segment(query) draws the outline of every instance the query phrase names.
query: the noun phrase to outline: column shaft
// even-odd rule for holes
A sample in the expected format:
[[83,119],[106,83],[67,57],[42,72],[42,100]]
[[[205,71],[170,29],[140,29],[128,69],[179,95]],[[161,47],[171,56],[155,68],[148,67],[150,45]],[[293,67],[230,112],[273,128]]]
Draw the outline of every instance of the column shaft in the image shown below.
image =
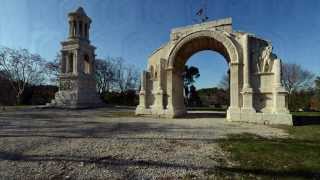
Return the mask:
[[253,92],[251,87],[250,76],[250,50],[249,39],[248,34],[246,34],[242,37],[243,45],[243,64],[244,62],[243,71],[243,78],[242,97],[242,112],[247,113],[254,113],[255,111],[253,107]]
[[72,37],[72,23],[73,22],[69,21],[69,38]]
[[63,52],[61,52],[61,73],[66,73],[66,59],[67,57],[65,53]]
[[274,83],[275,87],[281,87],[281,63],[279,59],[275,59],[274,62],[273,69],[274,67]]
[[243,78],[244,77],[243,81],[244,83],[243,88],[249,88],[251,87],[250,82],[250,67],[249,54],[250,50],[248,39],[248,34],[245,34],[243,38],[243,54],[244,70],[244,74]]
[[240,107],[239,104],[239,79],[238,81],[239,75],[239,64],[236,64],[230,63],[230,108],[233,109],[238,109]]
[[78,64],[79,60],[78,60],[80,55],[79,52],[80,54],[79,50],[75,50],[73,54],[73,60],[74,58],[73,65],[73,72],[74,74],[78,74],[78,70],[79,62]]

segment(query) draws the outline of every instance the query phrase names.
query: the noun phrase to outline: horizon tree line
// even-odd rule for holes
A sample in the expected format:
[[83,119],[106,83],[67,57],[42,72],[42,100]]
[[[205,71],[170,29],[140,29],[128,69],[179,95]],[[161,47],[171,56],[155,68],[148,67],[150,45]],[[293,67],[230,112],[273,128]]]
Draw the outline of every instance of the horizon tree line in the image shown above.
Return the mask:
[[[9,83],[10,91],[13,91],[15,95],[15,104],[21,104],[21,99],[27,87],[45,85],[52,85],[57,86],[58,84],[60,72],[60,60],[61,56],[58,52],[56,56],[52,61],[46,60],[38,54],[32,53],[25,49],[14,49],[1,46],[0,49],[0,89],[3,82]],[[122,57],[116,58],[109,57],[102,59],[97,59],[95,64],[96,72],[97,92],[101,95],[106,92],[118,92],[123,93],[130,90],[135,91],[139,88],[139,77],[140,79],[139,70],[134,65],[128,64],[125,61]]]
[[[1,46],[0,49],[0,87],[6,87],[10,87],[9,91],[14,92],[16,101],[15,104],[21,104],[21,97],[28,86],[51,85],[57,86],[60,72],[60,61],[61,55],[58,53],[55,58],[51,61],[46,60],[38,54],[31,53],[26,49],[14,49]],[[316,74],[304,68],[300,65],[295,63],[284,63],[282,66],[282,83],[288,92],[289,102],[289,109],[295,111],[305,108],[306,109],[311,109],[311,108],[320,110],[320,76],[316,76]],[[97,88],[97,92],[102,96],[103,94],[113,92],[124,93],[128,91],[132,91],[136,92],[139,88],[140,84],[140,73],[137,67],[126,63],[122,57],[109,57],[105,58],[97,58],[95,63]],[[195,93],[196,89],[192,87],[196,79],[200,77],[200,70],[196,67],[190,67],[186,66],[185,71],[182,75],[184,79],[184,90],[185,96],[190,98],[190,94]],[[223,89],[227,92],[229,88],[229,77],[226,73],[222,78],[217,88]],[[4,79],[9,84],[4,86]],[[230,93],[226,93],[227,97]]]

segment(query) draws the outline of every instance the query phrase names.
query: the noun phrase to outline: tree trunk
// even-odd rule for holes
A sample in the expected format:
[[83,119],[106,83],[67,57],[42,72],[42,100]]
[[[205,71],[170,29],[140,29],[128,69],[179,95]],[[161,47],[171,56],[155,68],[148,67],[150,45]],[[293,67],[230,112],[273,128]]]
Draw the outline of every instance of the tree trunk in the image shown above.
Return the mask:
[[19,92],[16,96],[16,105],[21,105],[21,94]]

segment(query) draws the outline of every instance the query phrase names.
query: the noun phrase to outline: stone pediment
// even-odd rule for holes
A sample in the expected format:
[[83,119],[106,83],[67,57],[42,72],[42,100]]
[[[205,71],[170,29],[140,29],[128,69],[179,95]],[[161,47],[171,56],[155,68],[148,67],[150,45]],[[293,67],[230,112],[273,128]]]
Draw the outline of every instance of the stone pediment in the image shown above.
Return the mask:
[[196,31],[207,30],[213,30],[217,29],[218,30],[222,30],[228,32],[232,32],[232,18],[224,18],[226,19],[221,19],[213,21],[206,22],[198,24],[190,25],[188,26],[175,28],[171,30],[171,32],[170,39],[173,41],[177,40],[185,35]]

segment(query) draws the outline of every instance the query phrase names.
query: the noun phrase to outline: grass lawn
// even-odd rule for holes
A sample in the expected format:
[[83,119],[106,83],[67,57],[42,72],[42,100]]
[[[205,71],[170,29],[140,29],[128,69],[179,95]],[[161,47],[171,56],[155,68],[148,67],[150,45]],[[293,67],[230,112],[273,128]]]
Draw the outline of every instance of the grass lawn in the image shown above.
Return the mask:
[[291,136],[285,139],[269,139],[249,134],[235,135],[231,135],[226,139],[221,141],[220,144],[224,151],[230,152],[231,160],[239,165],[235,167],[229,168],[222,168],[222,171],[235,174],[246,179],[255,179],[258,177],[262,179],[320,179],[320,125],[311,125],[309,126],[279,127],[288,131]]
[[320,112],[292,112],[290,113],[294,116],[299,116],[297,117],[302,116],[309,116],[316,117],[314,116],[319,117],[320,117]]

